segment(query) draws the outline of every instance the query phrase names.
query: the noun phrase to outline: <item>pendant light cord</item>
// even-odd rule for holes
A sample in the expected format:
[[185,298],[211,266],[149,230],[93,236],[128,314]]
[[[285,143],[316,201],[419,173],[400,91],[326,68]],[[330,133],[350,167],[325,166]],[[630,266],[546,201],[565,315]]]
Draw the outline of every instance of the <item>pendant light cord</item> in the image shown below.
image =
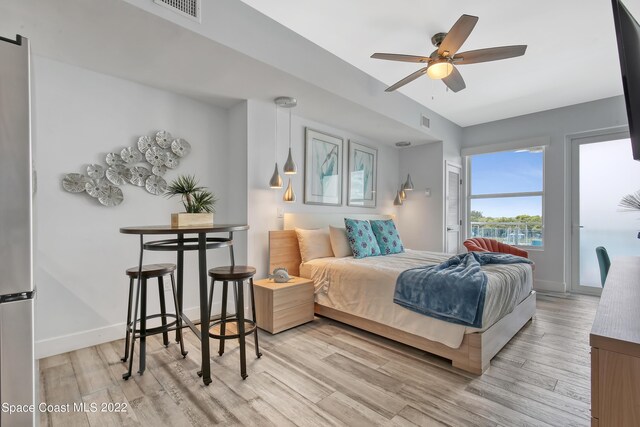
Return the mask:
[[291,108],[289,108],[289,150],[291,147],[291,128],[292,130],[291,117],[292,117]]
[[278,111],[278,107],[276,103],[275,116],[275,135],[274,154],[274,159],[277,165],[277,157],[278,129],[278,123],[277,125],[278,119],[277,115]]

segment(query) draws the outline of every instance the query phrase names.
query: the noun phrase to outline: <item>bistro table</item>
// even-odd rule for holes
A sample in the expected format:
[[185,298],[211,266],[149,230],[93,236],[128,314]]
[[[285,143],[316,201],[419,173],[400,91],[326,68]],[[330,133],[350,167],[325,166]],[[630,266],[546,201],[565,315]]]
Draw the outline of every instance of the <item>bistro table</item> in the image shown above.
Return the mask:
[[[134,336],[137,319],[137,310],[144,251],[177,251],[177,282],[178,306],[182,314],[181,318],[201,340],[201,370],[198,374],[202,376],[205,385],[211,384],[209,337],[210,317],[208,303],[208,288],[207,284],[208,274],[206,256],[206,250],[228,247],[231,265],[235,265],[235,259],[233,247],[233,233],[237,231],[246,231],[250,227],[245,224],[215,224],[211,226],[185,227],[172,227],[168,225],[152,226],[137,226],[120,228],[120,233],[140,235],[139,273],[133,324]],[[183,312],[183,278],[184,252],[198,250],[199,299],[200,303],[200,330]],[[144,373],[146,344],[144,335],[140,339],[140,373]],[[146,242],[144,242],[144,235],[176,235],[176,238]],[[211,233],[228,233],[228,237],[207,237]],[[126,380],[131,374],[133,354],[131,354],[128,374],[122,375]],[[176,331],[176,340],[178,341],[182,333],[180,327]],[[194,234],[198,237],[185,237],[190,234]]]

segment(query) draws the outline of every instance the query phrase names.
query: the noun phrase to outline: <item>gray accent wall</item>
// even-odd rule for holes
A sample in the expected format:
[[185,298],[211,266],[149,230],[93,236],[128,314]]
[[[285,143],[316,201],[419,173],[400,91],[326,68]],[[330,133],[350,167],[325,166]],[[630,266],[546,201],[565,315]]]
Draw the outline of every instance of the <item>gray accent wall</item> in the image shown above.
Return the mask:
[[545,206],[544,210],[545,232],[545,245],[543,250],[531,250],[530,256],[536,264],[534,288],[541,290],[563,292],[569,289],[570,260],[569,220],[569,209],[570,193],[567,161],[570,151],[567,146],[568,137],[577,134],[627,125],[626,111],[623,96],[594,101],[464,128],[462,132],[462,147],[472,147],[521,140],[536,137],[549,137],[551,142],[545,156]]

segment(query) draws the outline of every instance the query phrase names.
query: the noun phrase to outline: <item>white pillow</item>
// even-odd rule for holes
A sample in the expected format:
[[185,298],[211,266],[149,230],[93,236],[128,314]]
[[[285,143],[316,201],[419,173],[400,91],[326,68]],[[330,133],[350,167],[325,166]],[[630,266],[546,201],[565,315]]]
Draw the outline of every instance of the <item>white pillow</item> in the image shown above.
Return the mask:
[[316,258],[333,257],[334,255],[331,246],[328,227],[318,229],[308,230],[296,228],[295,231],[296,232],[301,254],[302,262],[307,262]]
[[345,228],[339,228],[331,226],[329,227],[330,241],[332,250],[335,257],[342,257],[353,256],[353,252],[349,243],[347,235]]

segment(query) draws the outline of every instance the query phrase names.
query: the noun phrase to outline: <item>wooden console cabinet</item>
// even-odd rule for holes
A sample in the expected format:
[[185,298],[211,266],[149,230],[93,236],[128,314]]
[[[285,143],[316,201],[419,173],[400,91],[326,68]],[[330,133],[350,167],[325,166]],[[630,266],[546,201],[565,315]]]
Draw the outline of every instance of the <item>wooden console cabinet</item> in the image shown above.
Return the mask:
[[591,354],[591,374],[592,426],[603,427],[611,427],[640,426],[640,257],[615,258],[608,274],[590,336]]

